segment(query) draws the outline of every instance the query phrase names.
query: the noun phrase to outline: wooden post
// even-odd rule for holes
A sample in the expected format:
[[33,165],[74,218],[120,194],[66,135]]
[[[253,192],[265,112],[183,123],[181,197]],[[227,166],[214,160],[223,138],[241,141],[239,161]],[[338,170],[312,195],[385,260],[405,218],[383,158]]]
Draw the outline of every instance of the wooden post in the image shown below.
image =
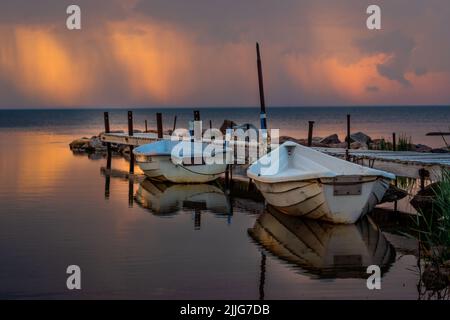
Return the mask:
[[351,147],[351,137],[350,139],[351,132],[351,128],[350,126],[351,122],[351,118],[350,114],[347,114],[347,143],[346,156],[346,160],[349,161],[350,159],[349,151]]
[[[128,134],[129,136],[133,136],[134,132],[133,125],[133,115],[132,111],[128,111]],[[135,157],[133,152],[134,146],[131,145],[129,146],[130,150],[130,163],[129,172],[130,174],[134,174]]]
[[105,133],[110,133],[110,127],[109,118],[109,114],[108,112],[104,112],[104,119]]
[[199,110],[195,110],[194,113],[194,121],[200,121],[200,112]]
[[133,115],[132,111],[128,111],[128,132],[129,136],[133,136],[134,131],[133,128]]
[[396,132],[392,133],[392,141],[393,151],[396,151],[396,133],[394,133]]
[[351,131],[351,117],[349,113],[347,116],[347,148],[350,149],[351,147],[351,137],[350,139]]
[[148,132],[148,123],[146,119],[145,122],[145,132]]
[[162,113],[158,113],[156,114],[157,120],[157,127],[158,139],[162,139],[163,137],[163,126],[162,117]]
[[176,114],[174,117],[173,126],[173,132],[176,130],[177,118]]
[[209,121],[210,127],[211,130],[212,128],[212,120]]
[[[107,147],[107,169],[110,170],[111,168],[112,155],[111,152],[111,145],[110,143],[106,143]],[[109,112],[104,112],[104,119],[105,133],[110,133]],[[109,196],[109,189],[108,191],[108,198]],[[109,183],[108,184],[109,186]],[[106,198],[106,195],[105,196]]]
[[311,147],[312,145],[313,131],[314,121],[309,121],[308,138],[308,147]]

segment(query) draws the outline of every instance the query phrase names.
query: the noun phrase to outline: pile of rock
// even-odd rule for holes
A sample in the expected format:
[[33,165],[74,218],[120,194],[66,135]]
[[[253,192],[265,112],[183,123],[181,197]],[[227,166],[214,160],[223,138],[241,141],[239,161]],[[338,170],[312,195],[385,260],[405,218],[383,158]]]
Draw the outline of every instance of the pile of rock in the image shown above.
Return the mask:
[[107,149],[105,144],[100,140],[99,136],[92,136],[91,138],[87,138],[85,137],[72,141],[69,145],[71,150],[75,152],[82,153],[86,153],[105,152]]

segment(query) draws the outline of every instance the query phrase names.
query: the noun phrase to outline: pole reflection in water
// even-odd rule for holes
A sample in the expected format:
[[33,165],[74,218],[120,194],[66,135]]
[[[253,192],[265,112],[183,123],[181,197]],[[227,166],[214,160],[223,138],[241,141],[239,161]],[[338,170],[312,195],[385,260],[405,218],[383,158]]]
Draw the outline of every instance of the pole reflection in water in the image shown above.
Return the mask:
[[288,262],[301,273],[312,274],[322,278],[367,278],[366,268],[370,265],[378,265],[385,273],[395,260],[395,251],[393,247],[387,240],[381,231],[370,218],[366,217],[360,220],[356,225],[335,225],[315,220],[301,219],[297,217],[288,216],[270,207],[256,221],[254,227],[248,230],[249,235],[266,250],[278,258]]
[[205,212],[209,212],[219,216],[224,216],[230,221],[232,215],[231,204],[229,199],[221,189],[214,185],[208,184],[174,184],[163,182],[159,182],[146,179],[140,185],[135,197],[136,202],[142,207],[147,209],[157,216],[172,216],[177,214],[181,211],[186,211],[193,212],[194,216],[194,226],[197,231],[201,228],[201,215]]

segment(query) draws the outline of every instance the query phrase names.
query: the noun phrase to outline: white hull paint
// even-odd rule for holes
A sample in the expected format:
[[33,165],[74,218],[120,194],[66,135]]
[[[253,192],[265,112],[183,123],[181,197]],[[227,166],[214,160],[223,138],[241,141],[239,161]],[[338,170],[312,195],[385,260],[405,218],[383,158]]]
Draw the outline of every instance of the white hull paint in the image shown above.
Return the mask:
[[[179,157],[174,159],[171,153],[172,149],[180,142],[176,141],[163,141],[165,140],[142,146],[134,150],[137,164],[147,177],[161,181],[169,181],[175,183],[206,183],[215,180],[225,172],[227,166],[225,163],[221,164],[206,164],[202,162],[199,164],[190,164],[183,160],[191,160],[190,156]],[[181,142],[179,143],[190,144],[190,142]],[[200,158],[201,156],[195,156],[192,158]],[[204,144],[199,144],[204,148]]]
[[381,200],[385,192],[389,186],[389,181],[381,178],[374,177],[361,183],[361,195],[334,196],[334,186],[331,181],[316,180],[269,184],[254,181],[256,185],[263,195],[268,203],[285,214],[313,219],[319,219],[335,223],[344,223],[349,224],[354,223],[359,219],[374,209],[374,208]]
[[[390,181],[396,177],[389,173],[365,167],[335,158],[292,142],[287,142],[265,157],[264,162],[257,161],[248,169],[247,174],[254,182],[265,198],[267,203],[285,214],[313,219],[319,219],[335,223],[350,224],[354,223],[363,216],[371,211],[382,199],[384,194],[389,187]],[[264,171],[262,163],[271,162],[273,166],[271,170]]]

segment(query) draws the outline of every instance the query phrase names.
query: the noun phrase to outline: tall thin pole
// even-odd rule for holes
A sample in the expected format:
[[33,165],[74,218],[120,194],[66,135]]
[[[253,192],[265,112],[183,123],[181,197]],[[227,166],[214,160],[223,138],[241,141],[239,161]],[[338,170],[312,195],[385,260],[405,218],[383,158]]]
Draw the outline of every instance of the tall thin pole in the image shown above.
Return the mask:
[[262,131],[267,129],[267,124],[266,107],[265,103],[264,86],[263,81],[262,66],[259,43],[256,43],[257,57],[258,78],[259,82],[260,105],[260,115],[261,127]]

